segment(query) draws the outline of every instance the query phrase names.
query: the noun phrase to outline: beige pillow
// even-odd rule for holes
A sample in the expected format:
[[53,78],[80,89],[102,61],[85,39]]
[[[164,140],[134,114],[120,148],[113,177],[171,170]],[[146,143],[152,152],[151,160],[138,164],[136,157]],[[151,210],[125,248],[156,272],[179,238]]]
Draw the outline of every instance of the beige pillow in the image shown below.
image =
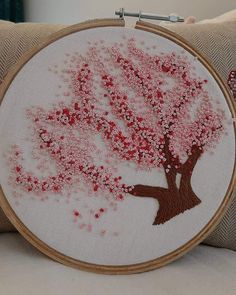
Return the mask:
[[[236,69],[236,21],[216,24],[199,24],[187,25],[183,24],[173,25],[168,25],[167,27],[182,36],[187,40],[204,55],[207,57],[210,62],[214,65],[225,81],[227,81],[228,76],[231,71]],[[64,27],[63,25],[27,24],[15,24],[7,22],[0,22],[0,81],[4,78],[11,66],[15,64],[22,54],[42,41],[46,37],[52,33]],[[208,244],[220,247],[224,247],[236,250],[236,197],[226,213],[223,219],[214,231],[204,242]],[[6,221],[6,217],[0,212],[0,231],[12,229]]]

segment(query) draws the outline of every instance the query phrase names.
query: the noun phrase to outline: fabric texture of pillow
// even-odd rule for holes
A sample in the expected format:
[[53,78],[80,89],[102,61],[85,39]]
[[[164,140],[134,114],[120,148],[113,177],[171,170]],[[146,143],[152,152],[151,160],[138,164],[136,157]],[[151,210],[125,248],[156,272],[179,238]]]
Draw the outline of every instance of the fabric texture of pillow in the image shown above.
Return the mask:
[[[166,28],[175,32],[187,40],[190,44],[201,52],[216,69],[226,83],[231,71],[236,69],[236,21],[230,22],[207,24],[196,24],[188,25],[184,24],[170,25],[165,25]],[[9,70],[20,58],[23,54],[43,41],[48,36],[52,33],[57,31],[65,27],[65,25],[35,24],[31,23],[19,24],[15,24],[8,22],[0,22],[0,82],[3,80]],[[235,198],[222,220],[216,228],[204,242],[209,245],[228,248],[236,251],[236,198]],[[10,225],[0,208],[0,231],[13,231],[14,227]]]

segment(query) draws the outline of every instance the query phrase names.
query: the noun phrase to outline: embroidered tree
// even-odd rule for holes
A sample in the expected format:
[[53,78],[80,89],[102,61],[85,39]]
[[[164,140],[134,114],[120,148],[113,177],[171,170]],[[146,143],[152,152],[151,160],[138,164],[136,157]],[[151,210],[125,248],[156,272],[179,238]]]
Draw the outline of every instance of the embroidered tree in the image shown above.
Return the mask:
[[[203,86],[208,82],[196,76],[190,62],[184,54],[180,55],[173,53],[156,55],[137,48],[134,39],[129,39],[122,50],[116,44],[112,47],[92,44],[84,56],[76,55],[70,59],[71,64],[63,71],[68,91],[65,95],[67,101],[47,110],[40,108],[28,111],[28,115],[32,120],[39,148],[38,157],[43,153],[47,153],[56,165],[56,173],[52,176],[38,177],[27,171],[19,161],[19,151],[15,150],[15,159],[14,173],[16,182],[26,191],[59,193],[73,184],[79,184],[81,177],[89,184],[95,192],[100,190],[108,192],[116,200],[121,200],[125,197],[153,198],[158,201],[159,206],[153,225],[162,224],[179,214],[198,205],[202,202],[192,189],[191,179],[194,169],[199,159],[206,150],[213,150],[224,131],[224,114],[222,110],[215,109],[207,92]],[[159,187],[158,183],[152,186],[141,184],[128,185],[124,183],[121,176],[114,175],[114,171],[107,165],[101,165],[96,162],[93,154],[96,149],[93,141],[96,134],[100,135],[108,150],[121,161],[134,163],[138,169],[157,169],[164,172],[166,179],[167,187]],[[177,183],[178,173],[181,181]]]

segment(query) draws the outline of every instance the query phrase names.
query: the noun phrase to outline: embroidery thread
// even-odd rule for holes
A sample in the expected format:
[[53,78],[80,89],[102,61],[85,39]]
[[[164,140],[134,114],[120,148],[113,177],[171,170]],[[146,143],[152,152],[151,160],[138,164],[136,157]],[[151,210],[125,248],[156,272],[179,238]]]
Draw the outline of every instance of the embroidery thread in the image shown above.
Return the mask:
[[[173,52],[156,55],[138,47],[134,39],[125,40],[121,43],[110,47],[104,45],[105,41],[90,43],[88,50],[83,56],[78,53],[68,54],[63,70],[54,69],[54,73],[61,74],[63,83],[60,87],[64,95],[63,101],[48,109],[37,107],[27,110],[27,118],[32,122],[36,161],[49,156],[56,166],[54,175],[39,177],[24,168],[22,152],[18,146],[14,146],[11,158],[12,167],[11,178],[16,186],[27,192],[34,192],[42,197],[48,192],[60,194],[83,182],[90,187],[90,193],[95,195],[99,191],[104,192],[104,197],[113,209],[117,210],[117,202],[123,201],[126,197],[141,198],[154,198],[160,204],[152,225],[163,224],[174,217],[200,204],[201,200],[193,191],[191,179],[195,166],[205,151],[213,151],[225,130],[224,124],[225,120],[224,112],[219,108],[214,106],[209,95],[204,86],[208,81],[196,76],[190,61],[184,54],[178,55]],[[134,163],[137,170],[142,169],[157,169],[164,172],[168,187],[151,186],[143,184],[126,184],[116,170],[116,164],[120,161]],[[94,142],[97,135],[108,150],[103,164],[99,162],[100,151]],[[96,222],[108,210],[105,206],[90,211]],[[83,217],[79,209],[74,209],[73,214],[75,221]],[[92,225],[81,223],[80,228],[87,227],[88,231],[92,231]],[[177,185],[177,174],[180,174],[180,184]],[[107,232],[103,229],[101,235]]]

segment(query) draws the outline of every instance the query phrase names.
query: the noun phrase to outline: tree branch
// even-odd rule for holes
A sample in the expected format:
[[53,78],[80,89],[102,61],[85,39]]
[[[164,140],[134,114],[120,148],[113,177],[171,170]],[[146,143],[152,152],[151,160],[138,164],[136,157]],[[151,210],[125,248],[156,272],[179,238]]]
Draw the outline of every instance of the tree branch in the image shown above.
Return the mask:
[[136,186],[135,184],[133,190],[128,193],[134,196],[141,197],[148,197],[157,199],[161,197],[162,198],[169,193],[167,188],[157,187],[145,185],[137,184]]
[[198,160],[203,152],[203,151],[196,147],[197,148],[192,149],[191,154],[185,162],[177,171],[177,172],[182,174],[187,173],[187,172],[192,173],[193,170]]

